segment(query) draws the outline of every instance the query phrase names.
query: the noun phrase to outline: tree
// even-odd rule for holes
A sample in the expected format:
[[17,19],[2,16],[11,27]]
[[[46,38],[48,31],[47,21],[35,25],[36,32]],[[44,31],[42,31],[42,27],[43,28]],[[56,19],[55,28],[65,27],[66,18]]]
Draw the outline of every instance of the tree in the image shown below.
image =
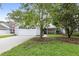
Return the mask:
[[56,12],[55,16],[59,16],[57,17],[58,18],[54,17],[58,20],[56,21],[58,25],[59,24],[62,25],[60,26],[64,28],[68,37],[69,38],[70,38],[76,28],[78,27],[79,23],[79,6],[78,8],[77,4],[75,4],[71,3],[73,4],[67,3],[63,4],[58,5],[61,6],[54,12]]
[[16,21],[14,22],[17,22],[20,26],[20,24],[23,25],[23,13],[19,10],[14,10],[16,11],[12,11],[12,12],[7,14],[9,19],[12,19]]
[[13,11],[13,12],[8,14],[8,16],[12,19],[13,19],[19,23],[23,25],[22,26],[26,27],[27,25],[35,27],[34,26],[36,27],[38,25],[40,28],[40,36],[42,39],[43,33],[43,31],[44,27],[45,27],[50,23],[52,22],[54,24],[58,27],[64,28],[68,37],[69,38],[70,38],[76,28],[78,27],[79,23],[79,11],[78,13],[79,9],[79,6],[78,8],[77,4],[72,4],[74,3],[69,4],[71,3],[67,3],[63,4],[65,3],[61,4],[47,4],[43,3],[37,4],[39,3],[35,4],[32,3],[28,4],[22,4],[21,9],[19,10]]
[[25,28],[27,25],[32,26],[36,26],[34,27],[39,26],[40,28],[40,34],[41,40],[43,35],[43,30],[45,26],[46,26],[51,22],[50,19],[51,18],[49,14],[48,9],[50,9],[51,4],[22,4],[21,10],[19,11],[20,10],[13,11],[13,12],[8,14],[8,16],[12,19],[13,19],[18,22],[23,24],[21,25],[23,26],[24,25]]
[[[48,10],[49,8],[50,10],[51,4],[47,4],[41,3],[39,4],[22,4],[22,8],[25,10],[32,10],[37,16],[38,14],[38,19],[34,20],[35,21],[39,21],[34,23],[36,24],[33,25],[39,24],[40,30],[40,38],[42,39],[43,34],[43,30],[45,26],[46,26],[50,23],[49,19],[50,21],[50,16],[47,15],[49,15]],[[31,8],[28,8],[29,5]],[[30,24],[32,23],[30,22],[29,20]],[[34,17],[33,14],[32,16]],[[31,20],[32,20],[32,19],[31,18]]]
[[35,12],[38,13],[39,19],[40,23],[39,21],[40,27],[40,38],[42,39],[43,34],[43,30],[46,23],[47,26],[50,21],[50,16],[48,16],[49,14],[48,9],[50,9],[51,5],[52,4],[47,4],[42,3],[38,4],[33,4],[33,11],[34,9],[38,11]]

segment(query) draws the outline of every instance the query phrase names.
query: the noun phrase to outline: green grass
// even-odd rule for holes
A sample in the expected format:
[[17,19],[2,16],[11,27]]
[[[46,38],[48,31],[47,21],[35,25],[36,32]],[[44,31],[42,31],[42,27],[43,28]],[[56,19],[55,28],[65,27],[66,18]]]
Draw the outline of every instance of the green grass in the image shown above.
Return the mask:
[[75,36],[79,37],[79,32],[75,32],[74,34],[73,32],[73,36]]
[[13,36],[15,35],[0,35],[0,38],[4,38]]
[[[60,34],[48,34],[48,37],[55,38],[64,37],[68,37],[66,35]],[[79,38],[79,32],[77,33],[72,33],[74,34],[70,37],[73,38]]]
[[64,35],[60,34],[48,34],[48,37],[52,37],[56,38],[60,37],[64,37]]
[[75,44],[66,43],[61,41],[55,40],[50,41],[47,43],[43,43],[37,42],[30,40],[14,48],[9,51],[8,51],[0,55],[3,56],[79,56],[79,45]]

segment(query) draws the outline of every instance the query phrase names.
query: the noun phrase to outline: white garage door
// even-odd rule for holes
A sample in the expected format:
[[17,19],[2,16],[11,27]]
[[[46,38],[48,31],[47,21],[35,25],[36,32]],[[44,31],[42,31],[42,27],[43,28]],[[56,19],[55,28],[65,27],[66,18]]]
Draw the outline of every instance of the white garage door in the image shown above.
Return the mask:
[[16,35],[40,35],[40,30],[38,29],[16,29],[15,32]]

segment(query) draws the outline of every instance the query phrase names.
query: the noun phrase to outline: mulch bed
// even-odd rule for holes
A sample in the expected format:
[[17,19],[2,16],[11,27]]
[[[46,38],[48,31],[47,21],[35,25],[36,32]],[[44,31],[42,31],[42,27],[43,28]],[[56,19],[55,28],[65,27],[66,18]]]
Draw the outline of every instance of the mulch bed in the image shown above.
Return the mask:
[[41,39],[40,37],[36,37],[32,39],[35,41],[41,41],[39,42],[43,41],[43,42],[47,41],[51,41],[53,39],[45,37],[44,37]]
[[38,42],[44,43],[54,40],[58,40],[69,43],[78,44],[79,44],[79,38],[68,38],[66,37],[54,38],[43,37],[42,40],[40,37],[36,37],[32,39],[33,41]]
[[62,40],[60,41],[71,43],[75,44],[79,44],[79,38],[73,38],[62,37],[60,38],[56,39],[58,40]]
[[51,41],[52,41],[52,38],[43,37],[42,40],[40,37],[36,37],[32,39],[32,41],[44,43]]

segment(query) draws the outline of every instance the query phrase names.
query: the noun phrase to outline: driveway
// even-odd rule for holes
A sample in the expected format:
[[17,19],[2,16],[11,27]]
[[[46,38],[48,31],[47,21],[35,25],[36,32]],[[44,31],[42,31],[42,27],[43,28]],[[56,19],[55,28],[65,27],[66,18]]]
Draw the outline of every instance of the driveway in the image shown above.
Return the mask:
[[36,36],[14,36],[12,37],[4,38],[0,39],[0,54],[9,50],[15,47],[20,44],[21,44],[26,41]]

